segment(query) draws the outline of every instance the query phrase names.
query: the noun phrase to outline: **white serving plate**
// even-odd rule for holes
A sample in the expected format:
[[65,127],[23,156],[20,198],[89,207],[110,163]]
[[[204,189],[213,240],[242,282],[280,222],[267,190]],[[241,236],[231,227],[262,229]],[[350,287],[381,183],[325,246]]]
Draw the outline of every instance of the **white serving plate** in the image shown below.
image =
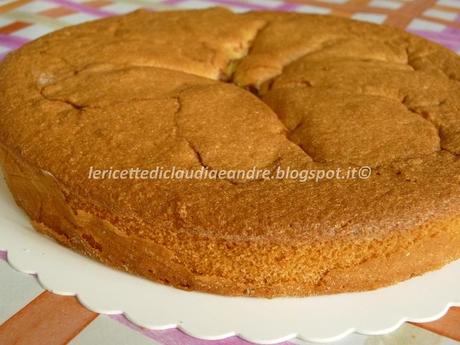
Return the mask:
[[177,327],[192,336],[204,339],[215,340],[237,335],[246,340],[262,344],[272,344],[297,337],[303,340],[315,342],[329,342],[336,341],[353,332],[369,335],[376,335],[388,333],[396,329],[405,321],[428,322],[442,317],[450,306],[460,306],[460,259],[441,269],[390,287],[368,292],[304,298],[278,298],[272,299],[237,297],[227,297],[195,292],[187,292],[159,284],[112,269],[73,252],[34,231],[25,215],[15,204],[6,186],[2,176],[0,176],[0,249],[7,250],[9,264],[23,273],[35,273],[43,287],[52,292],[63,295],[76,295],[82,304],[95,312],[107,314],[123,314],[137,325],[157,330]]

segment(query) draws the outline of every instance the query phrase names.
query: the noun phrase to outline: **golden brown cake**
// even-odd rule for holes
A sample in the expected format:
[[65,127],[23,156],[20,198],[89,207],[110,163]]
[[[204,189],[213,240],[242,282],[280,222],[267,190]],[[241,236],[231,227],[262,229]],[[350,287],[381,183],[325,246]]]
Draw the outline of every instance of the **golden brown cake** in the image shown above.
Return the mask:
[[[0,64],[0,155],[7,182],[17,202],[28,214],[35,228],[64,245],[111,266],[179,288],[231,295],[268,296],[300,296],[367,290],[389,285],[440,267],[460,256],[460,58],[449,50],[396,29],[327,16],[279,13],[234,14],[226,9],[217,9],[155,13],[142,11],[65,28],[30,43],[10,55]],[[288,179],[89,179],[89,169],[167,168],[228,170],[271,169],[345,169],[370,166],[373,174],[367,179],[324,179],[317,182]]]

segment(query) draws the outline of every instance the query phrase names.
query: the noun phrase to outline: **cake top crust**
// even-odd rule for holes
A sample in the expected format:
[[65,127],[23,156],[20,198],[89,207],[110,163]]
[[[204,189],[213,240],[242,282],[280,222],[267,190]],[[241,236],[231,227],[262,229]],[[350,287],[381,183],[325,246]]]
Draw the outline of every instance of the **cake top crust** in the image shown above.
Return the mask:
[[[0,143],[32,165],[52,175],[62,187],[68,199],[92,212],[103,214],[114,224],[121,218],[127,220],[119,231],[149,237],[151,233],[178,236],[183,232],[238,241],[253,240],[286,241],[294,244],[319,239],[364,237],[379,238],[391,231],[407,231],[438,217],[454,217],[460,210],[460,58],[447,49],[396,29],[329,16],[268,12],[233,13],[222,8],[204,10],[161,12],[137,11],[129,14],[68,27],[40,38],[9,55],[0,66]],[[373,174],[367,179],[336,179],[302,182],[290,179],[245,181],[235,180],[96,180],[87,178],[91,167],[102,169],[156,168],[211,169],[346,169],[369,166]]]

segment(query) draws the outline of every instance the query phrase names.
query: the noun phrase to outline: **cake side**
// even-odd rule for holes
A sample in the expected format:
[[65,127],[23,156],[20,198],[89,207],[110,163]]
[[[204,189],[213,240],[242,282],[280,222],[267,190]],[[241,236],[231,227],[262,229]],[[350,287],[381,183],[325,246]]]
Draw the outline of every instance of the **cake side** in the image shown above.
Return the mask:
[[[441,267],[460,256],[460,218],[439,219],[406,232],[391,232],[384,238],[370,240],[362,238],[305,243],[299,245],[269,241],[241,241],[196,236],[192,234],[182,233],[176,238],[170,235],[168,243],[163,243],[162,239],[147,238],[134,234],[130,235],[118,228],[103,216],[92,214],[87,204],[77,205],[67,200],[66,193],[52,175],[34,168],[2,147],[0,159],[8,185],[16,201],[28,214],[35,229],[64,245],[112,267],[182,289],[222,294],[266,297],[315,295],[368,290],[390,285]],[[210,271],[202,270],[201,264],[210,261],[212,267]],[[138,227],[145,228],[145,224],[138,223]]]

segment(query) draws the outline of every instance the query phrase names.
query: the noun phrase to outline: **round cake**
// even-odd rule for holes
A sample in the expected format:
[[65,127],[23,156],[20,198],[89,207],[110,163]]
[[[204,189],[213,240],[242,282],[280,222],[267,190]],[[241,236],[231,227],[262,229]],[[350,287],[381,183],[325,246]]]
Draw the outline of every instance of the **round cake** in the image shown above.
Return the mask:
[[[329,16],[268,12],[236,14],[221,8],[203,10],[160,12],[139,11],[62,29],[30,43],[6,57],[0,65],[0,156],[8,187],[36,229],[64,245],[111,266],[159,282],[180,288],[229,295],[265,296],[303,296],[367,290],[389,285],[440,267],[460,257],[460,58],[450,50],[396,29]],[[172,169],[191,171],[310,171],[316,179],[259,177],[251,178],[114,178],[94,171],[129,171],[135,168],[150,171]],[[341,170],[344,174],[326,178],[318,172]],[[350,172],[364,170],[370,173],[362,178],[350,178]]]

